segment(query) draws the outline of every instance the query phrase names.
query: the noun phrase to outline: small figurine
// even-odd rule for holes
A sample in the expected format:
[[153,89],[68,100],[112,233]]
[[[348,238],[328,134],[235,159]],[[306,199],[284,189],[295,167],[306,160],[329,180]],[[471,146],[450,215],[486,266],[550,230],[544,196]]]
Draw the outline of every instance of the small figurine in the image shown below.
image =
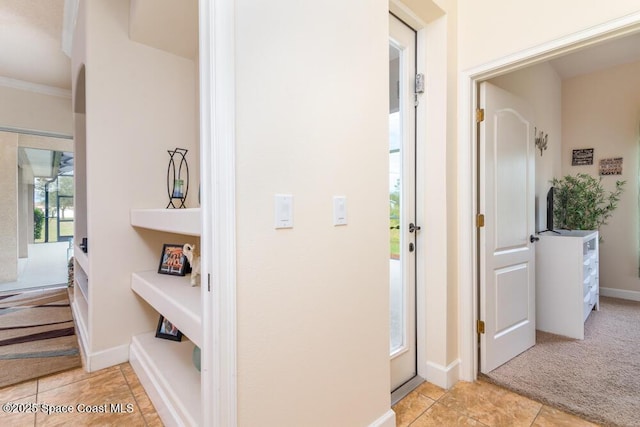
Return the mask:
[[187,244],[189,243],[183,245],[183,252],[187,259],[191,267],[191,277],[190,281],[192,286],[197,286],[201,283],[199,283],[201,268],[200,257],[194,255],[195,248],[195,244]]

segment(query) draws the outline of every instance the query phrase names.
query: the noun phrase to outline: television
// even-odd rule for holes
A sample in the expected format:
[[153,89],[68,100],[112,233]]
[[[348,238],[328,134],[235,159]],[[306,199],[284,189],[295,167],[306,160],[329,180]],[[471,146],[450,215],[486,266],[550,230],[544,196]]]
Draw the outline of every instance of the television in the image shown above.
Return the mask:
[[554,188],[552,185],[548,191],[546,199],[547,206],[546,219],[546,225],[547,229],[544,231],[554,231]]

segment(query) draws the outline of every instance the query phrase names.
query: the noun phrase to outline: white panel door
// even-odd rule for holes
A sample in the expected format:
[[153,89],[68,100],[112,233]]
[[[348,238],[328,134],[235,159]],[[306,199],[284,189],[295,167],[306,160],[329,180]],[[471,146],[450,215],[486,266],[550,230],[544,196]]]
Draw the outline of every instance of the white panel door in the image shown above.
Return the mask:
[[534,247],[535,183],[535,165],[534,134],[531,109],[524,101],[510,93],[488,83],[482,83],[480,87],[480,104],[484,111],[484,119],[480,124],[480,178],[480,211],[485,217],[485,226],[480,228],[480,316],[485,325],[485,333],[480,335],[480,364],[482,372],[489,372],[535,344],[535,251]]

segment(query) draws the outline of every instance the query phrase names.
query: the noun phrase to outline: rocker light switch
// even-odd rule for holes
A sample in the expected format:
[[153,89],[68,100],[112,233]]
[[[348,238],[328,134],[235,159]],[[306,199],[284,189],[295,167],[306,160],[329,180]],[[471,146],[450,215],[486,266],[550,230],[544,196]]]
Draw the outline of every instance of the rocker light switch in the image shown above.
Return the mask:
[[293,196],[284,194],[275,194],[275,229],[286,228],[293,228]]
[[342,196],[333,196],[333,222],[335,226],[342,225],[347,225],[346,197]]

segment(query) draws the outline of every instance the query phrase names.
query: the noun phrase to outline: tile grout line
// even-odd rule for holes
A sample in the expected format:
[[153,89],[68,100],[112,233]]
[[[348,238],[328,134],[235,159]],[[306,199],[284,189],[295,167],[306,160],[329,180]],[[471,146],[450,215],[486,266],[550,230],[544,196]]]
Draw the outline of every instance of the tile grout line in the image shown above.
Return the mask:
[[544,407],[544,404],[541,404],[540,408],[536,414],[536,415],[533,419],[530,425],[531,426],[533,426],[535,423],[537,419],[540,415]]
[[139,402],[134,393],[131,385],[128,379],[126,374],[123,372],[122,365],[124,364],[120,364],[119,369],[124,378],[125,382],[138,409],[146,426],[149,426],[149,424],[146,417],[144,412],[142,410]]

